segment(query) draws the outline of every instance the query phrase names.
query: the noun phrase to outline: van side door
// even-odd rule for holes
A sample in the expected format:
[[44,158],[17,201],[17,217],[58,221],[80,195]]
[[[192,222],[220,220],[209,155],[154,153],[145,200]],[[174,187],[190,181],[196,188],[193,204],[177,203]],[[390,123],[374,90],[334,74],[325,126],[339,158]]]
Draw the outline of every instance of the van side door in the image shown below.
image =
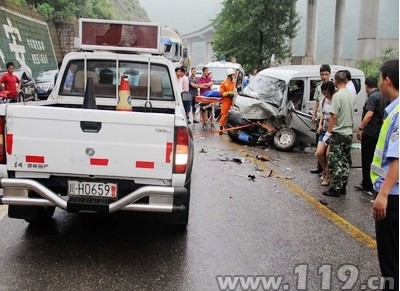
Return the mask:
[[311,77],[307,79],[307,93],[305,96],[305,105],[303,110],[302,111],[306,113],[312,112],[314,107],[315,101],[315,94],[317,85],[321,82],[321,79],[318,77]]

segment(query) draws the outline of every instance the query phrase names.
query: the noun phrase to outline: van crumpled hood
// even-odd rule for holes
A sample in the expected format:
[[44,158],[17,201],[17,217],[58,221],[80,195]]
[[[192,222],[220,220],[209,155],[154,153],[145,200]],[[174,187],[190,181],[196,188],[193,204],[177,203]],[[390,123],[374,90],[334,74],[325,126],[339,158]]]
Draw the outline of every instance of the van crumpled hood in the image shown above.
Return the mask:
[[240,112],[244,118],[251,119],[261,120],[270,119],[272,115],[275,118],[278,114],[278,109],[270,104],[266,103],[259,99],[242,96],[238,95],[235,101],[235,105],[240,109]]

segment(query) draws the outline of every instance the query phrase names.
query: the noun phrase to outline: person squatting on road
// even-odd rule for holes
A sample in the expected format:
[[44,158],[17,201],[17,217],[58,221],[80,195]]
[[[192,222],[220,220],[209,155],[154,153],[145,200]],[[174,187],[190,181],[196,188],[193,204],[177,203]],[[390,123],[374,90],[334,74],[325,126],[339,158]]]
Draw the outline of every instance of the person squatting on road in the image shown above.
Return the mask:
[[353,126],[353,116],[355,100],[354,96],[346,87],[347,80],[345,71],[339,71],[335,73],[335,84],[338,90],[332,98],[331,115],[327,131],[323,138],[323,142],[326,143],[330,142],[329,162],[328,162],[331,173],[330,189],[322,193],[323,195],[333,197],[339,197],[346,194],[346,188],[348,181],[351,162],[351,150]]
[[368,77],[365,81],[365,86],[368,97],[364,105],[362,115],[362,120],[357,132],[357,139],[361,141],[361,152],[362,174],[362,182],[358,185],[354,186],[357,190],[362,191],[370,196],[374,195],[373,185],[370,176],[370,171],[376,144],[377,144],[379,134],[384,118],[384,113],[385,103],[378,88],[377,82],[377,78],[373,77]]
[[11,98],[10,99],[10,102],[15,102],[17,101],[18,93],[20,89],[21,83],[20,79],[15,75],[13,74],[14,72],[14,66],[13,62],[8,62],[6,65],[7,71],[1,76],[0,81],[1,91],[3,91],[7,92],[7,97]]
[[[373,214],[375,221],[376,236],[378,257],[382,276],[386,278],[384,290],[399,290],[399,122],[398,118],[399,112],[399,60],[391,60],[384,63],[380,69],[380,77],[379,86],[383,97],[391,102],[385,109],[385,119],[381,128],[373,159],[371,166],[371,178],[374,188],[378,193],[373,204]],[[394,286],[390,286],[394,282]]]
[[221,130],[219,134],[221,135],[223,134],[222,130],[226,124],[227,115],[229,110],[232,105],[232,101],[234,96],[235,83],[234,82],[234,75],[237,73],[232,69],[228,68],[226,72],[227,78],[222,82],[220,86],[221,100],[221,111],[220,126],[220,130]]
[[329,144],[325,144],[322,140],[328,128],[331,112],[331,108],[332,98],[335,92],[335,84],[331,81],[326,81],[321,84],[321,89],[323,96],[321,100],[321,106],[320,110],[322,114],[321,115],[317,132],[319,135],[319,140],[317,146],[316,154],[319,164],[323,168],[323,173],[321,177],[321,186],[328,186],[330,182],[331,177],[328,165]]

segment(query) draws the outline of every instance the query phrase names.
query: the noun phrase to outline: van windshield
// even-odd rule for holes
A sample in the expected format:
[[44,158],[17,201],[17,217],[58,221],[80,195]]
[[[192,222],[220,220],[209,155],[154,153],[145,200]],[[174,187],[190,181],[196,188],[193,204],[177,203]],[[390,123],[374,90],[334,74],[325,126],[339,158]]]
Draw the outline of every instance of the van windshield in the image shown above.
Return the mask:
[[286,85],[285,86],[285,81],[278,79],[270,77],[260,75],[256,75],[254,78],[244,90],[243,94],[247,96],[257,98],[265,102],[273,105],[279,108],[281,105],[283,98]]
[[223,67],[208,67],[209,73],[211,73],[212,77],[212,80],[214,85],[218,85],[222,83],[226,78],[227,77],[226,74],[227,68]]

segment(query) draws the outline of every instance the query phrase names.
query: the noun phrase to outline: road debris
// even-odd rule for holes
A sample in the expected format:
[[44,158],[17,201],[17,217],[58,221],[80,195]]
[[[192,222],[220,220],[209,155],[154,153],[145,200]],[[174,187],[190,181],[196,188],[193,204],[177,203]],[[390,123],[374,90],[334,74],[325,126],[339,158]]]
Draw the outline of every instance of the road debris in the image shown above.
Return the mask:
[[267,175],[259,175],[262,177],[266,178],[270,178],[272,174],[273,171],[271,169]]
[[204,149],[203,147],[199,152],[200,153],[207,153]]
[[256,155],[256,159],[263,161],[270,161],[269,157],[261,155],[260,157],[260,155]]
[[294,177],[288,176],[275,176],[276,178],[290,180],[296,179]]
[[232,158],[232,161],[238,163],[238,164],[242,164],[243,163],[241,159],[239,158]]
[[253,175],[249,175],[247,176],[240,174],[235,174],[240,177],[245,178],[254,182],[255,182],[255,178],[257,178]]
[[326,206],[328,205],[327,201],[325,199],[321,199],[320,202],[322,204]]

